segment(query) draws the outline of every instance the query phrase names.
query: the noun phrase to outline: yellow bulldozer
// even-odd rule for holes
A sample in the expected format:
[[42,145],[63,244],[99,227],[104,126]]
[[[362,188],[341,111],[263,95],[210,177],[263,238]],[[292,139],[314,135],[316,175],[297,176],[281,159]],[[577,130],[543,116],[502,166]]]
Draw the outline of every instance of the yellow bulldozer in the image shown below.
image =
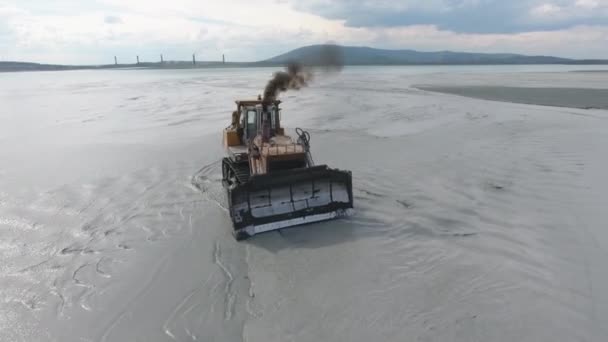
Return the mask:
[[330,168],[326,165],[315,166],[310,151],[310,134],[300,128],[296,129],[296,141],[286,134],[281,124],[280,100],[266,102],[259,98],[255,100],[236,100],[236,111],[233,112],[231,125],[223,130],[223,143],[227,156],[222,160],[223,186],[226,188],[230,214],[234,229],[233,233],[237,240],[243,240],[259,233],[346,216],[352,211],[353,205],[352,180],[351,172]]

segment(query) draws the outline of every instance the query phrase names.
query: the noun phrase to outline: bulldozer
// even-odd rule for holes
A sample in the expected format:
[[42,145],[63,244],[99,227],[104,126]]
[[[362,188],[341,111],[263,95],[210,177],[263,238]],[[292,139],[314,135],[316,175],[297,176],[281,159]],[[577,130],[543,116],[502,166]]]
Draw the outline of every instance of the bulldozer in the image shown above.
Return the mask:
[[296,127],[296,140],[285,134],[285,130],[281,125],[282,111],[279,100],[264,101],[259,96],[257,100],[236,100],[236,110],[232,114],[232,123],[223,130],[223,145],[227,154],[222,161],[222,182],[227,193],[228,207],[233,226],[233,234],[238,241],[243,240],[260,233],[347,216],[352,213],[353,207],[352,176],[351,172],[314,164],[310,150],[310,133]]

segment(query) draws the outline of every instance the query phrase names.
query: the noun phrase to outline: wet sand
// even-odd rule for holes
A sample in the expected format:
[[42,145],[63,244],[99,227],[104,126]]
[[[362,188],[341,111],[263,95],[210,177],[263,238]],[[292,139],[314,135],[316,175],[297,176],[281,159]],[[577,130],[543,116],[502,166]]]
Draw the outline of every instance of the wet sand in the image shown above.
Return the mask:
[[310,132],[314,161],[353,171],[356,214],[350,218],[260,235],[243,243],[234,242],[221,183],[221,129],[228,125],[235,98],[256,97],[274,70],[91,71],[2,75],[0,89],[0,341],[363,341],[603,341],[608,334],[608,286],[607,175],[608,111],[494,102],[421,90],[413,85],[585,88],[604,89],[607,73],[477,73],[456,68],[420,72],[413,68],[346,68],[341,75],[316,79],[313,87],[283,95],[283,123],[290,129],[301,126]]
[[487,100],[550,106],[589,109],[608,109],[608,89],[561,88],[502,87],[492,86],[419,86],[418,88],[424,90]]

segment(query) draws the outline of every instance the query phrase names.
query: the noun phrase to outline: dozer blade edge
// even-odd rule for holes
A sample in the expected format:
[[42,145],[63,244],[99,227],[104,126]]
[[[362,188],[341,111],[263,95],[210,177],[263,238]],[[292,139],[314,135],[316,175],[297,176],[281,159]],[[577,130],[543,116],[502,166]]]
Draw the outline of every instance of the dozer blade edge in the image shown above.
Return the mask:
[[352,182],[352,176],[350,171],[332,169],[325,165],[280,171],[269,174],[252,176],[245,184],[234,184],[228,188],[228,198],[230,202],[230,214],[233,222],[235,236],[239,241],[259,233],[295,226],[332,219],[350,214],[353,207]]

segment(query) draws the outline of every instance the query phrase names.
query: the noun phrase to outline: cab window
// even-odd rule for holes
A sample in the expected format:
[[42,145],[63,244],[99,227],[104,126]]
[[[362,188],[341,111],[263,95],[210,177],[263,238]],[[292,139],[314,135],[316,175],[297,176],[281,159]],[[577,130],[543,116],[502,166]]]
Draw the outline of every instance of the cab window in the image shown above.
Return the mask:
[[271,113],[271,127],[273,131],[276,130],[277,126],[277,114],[276,110],[273,110]]
[[251,110],[249,111],[248,112],[247,118],[248,122],[248,125],[255,125],[256,123],[256,111]]
[[247,139],[251,139],[255,137],[257,134],[257,112],[254,110],[251,110],[247,111],[247,120],[246,135]]

